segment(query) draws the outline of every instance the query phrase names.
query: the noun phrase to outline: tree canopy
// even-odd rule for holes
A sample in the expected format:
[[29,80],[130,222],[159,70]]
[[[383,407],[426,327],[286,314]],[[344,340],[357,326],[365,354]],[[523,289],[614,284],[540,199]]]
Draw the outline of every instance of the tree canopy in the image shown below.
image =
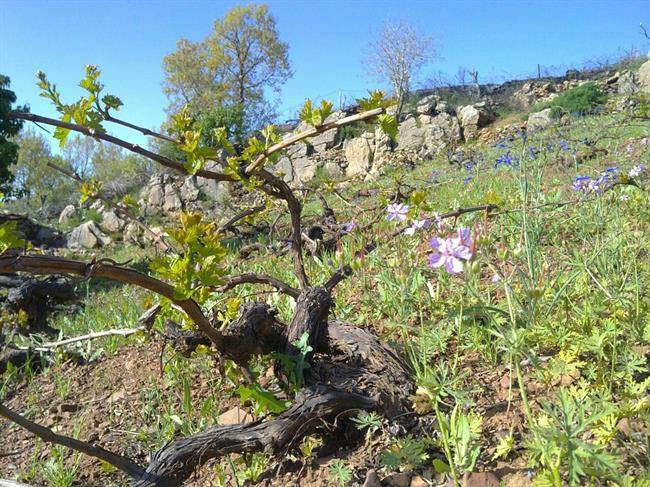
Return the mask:
[[8,118],[7,116],[12,109],[25,111],[26,107],[11,107],[17,100],[15,93],[9,89],[10,83],[10,78],[0,74],[0,190],[6,192],[14,176],[9,168],[16,163],[18,159],[18,145],[10,139],[18,134],[22,126],[22,120]]
[[170,101],[169,110],[174,113],[186,105],[194,117],[220,106],[240,105],[243,109],[246,128],[255,129],[263,127],[268,122],[271,110],[266,95],[271,90],[278,92],[292,73],[288,55],[288,44],[280,40],[275,18],[271,15],[267,6],[253,4],[243,7],[235,7],[222,18],[215,21],[212,32],[203,40],[195,43],[183,38],[178,42],[176,51],[165,57],[163,64],[165,75],[164,90]]

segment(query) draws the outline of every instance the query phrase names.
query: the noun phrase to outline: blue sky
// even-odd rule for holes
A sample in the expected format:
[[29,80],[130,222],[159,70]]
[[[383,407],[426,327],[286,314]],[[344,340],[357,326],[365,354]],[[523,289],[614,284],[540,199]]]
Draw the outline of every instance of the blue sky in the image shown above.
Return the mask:
[[[503,79],[533,73],[537,66],[567,66],[587,60],[611,56],[634,45],[646,53],[650,46],[639,34],[639,22],[650,25],[650,0],[447,1],[337,0],[272,0],[267,2],[277,20],[281,38],[290,44],[290,56],[295,74],[282,91],[279,111],[282,118],[290,118],[306,97],[338,100],[340,91],[349,98],[362,94],[365,89],[378,86],[364,72],[361,62],[366,45],[381,24],[389,18],[410,21],[442,43],[441,58],[428,68],[429,73],[440,70],[452,74],[461,66],[475,66],[482,78]],[[161,90],[163,57],[174,50],[177,39],[201,40],[209,33],[213,21],[239,2],[191,0],[47,0],[0,0],[0,72],[9,76],[20,101],[29,103],[33,112],[50,116],[56,114],[44,99],[39,98],[34,73],[41,69],[58,85],[64,96],[73,99],[78,93],[76,86],[86,64],[99,64],[108,91],[124,100],[123,118],[148,127],[157,127],[164,120],[166,100]],[[129,133],[119,128],[113,131],[120,137]],[[141,136],[132,133],[131,140],[142,143]]]

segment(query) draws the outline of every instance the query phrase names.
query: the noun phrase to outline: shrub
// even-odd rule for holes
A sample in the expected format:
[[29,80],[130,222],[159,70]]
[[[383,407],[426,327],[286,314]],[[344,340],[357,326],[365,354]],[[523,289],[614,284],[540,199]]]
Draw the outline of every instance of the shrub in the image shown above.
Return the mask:
[[582,115],[596,112],[607,100],[607,95],[594,83],[589,82],[569,90],[550,101],[535,105],[533,111],[539,111],[548,108],[552,109],[551,116],[558,117],[563,113],[568,113]]

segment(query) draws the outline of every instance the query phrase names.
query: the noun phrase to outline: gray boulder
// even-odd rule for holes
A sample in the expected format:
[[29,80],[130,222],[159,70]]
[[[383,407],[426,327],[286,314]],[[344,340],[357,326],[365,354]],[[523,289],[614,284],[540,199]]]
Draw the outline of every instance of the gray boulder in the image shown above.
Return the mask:
[[485,102],[472,105],[462,106],[457,110],[459,122],[462,128],[465,140],[471,140],[477,138],[479,129],[489,124],[494,120],[494,116],[486,107]]
[[639,91],[639,85],[637,82],[635,74],[631,72],[625,72],[618,78],[617,83],[617,89],[619,94],[633,94]]
[[375,137],[373,133],[364,132],[361,136],[351,139],[344,140],[343,148],[348,165],[346,170],[347,176],[355,176],[361,174],[366,174],[372,165],[375,147]]
[[74,205],[67,205],[60,213],[58,221],[60,225],[67,225],[72,217],[76,214],[76,209]]
[[305,183],[311,180],[315,176],[316,170],[318,166],[318,162],[312,158],[308,157],[302,157],[292,160],[294,175],[293,182]]
[[440,98],[435,95],[426,96],[419,101],[416,107],[415,112],[419,115],[434,115],[436,112],[436,108]]
[[111,243],[111,238],[104,234],[96,224],[91,220],[80,225],[71,231],[68,237],[68,247],[72,249],[91,248],[100,247],[108,245]]
[[102,213],[102,219],[100,223],[100,227],[106,231],[114,233],[119,231],[123,228],[125,224],[124,220],[117,216],[117,214],[113,210],[109,210]]
[[539,112],[530,113],[527,123],[526,127],[528,131],[533,132],[545,129],[549,127],[554,124],[554,120],[551,116],[551,108],[547,108]]

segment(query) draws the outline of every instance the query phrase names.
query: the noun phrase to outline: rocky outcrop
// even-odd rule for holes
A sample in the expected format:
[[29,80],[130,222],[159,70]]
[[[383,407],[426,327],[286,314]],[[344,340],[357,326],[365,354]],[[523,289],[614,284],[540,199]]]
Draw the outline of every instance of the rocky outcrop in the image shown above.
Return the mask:
[[643,93],[650,94],[650,60],[649,60],[642,64],[638,71],[638,78],[639,90]]
[[551,116],[551,109],[547,108],[539,112],[535,112],[530,114],[527,122],[527,130],[531,132],[542,130],[551,126],[554,122]]
[[68,247],[72,249],[92,248],[101,247],[111,244],[111,238],[104,234],[94,221],[89,221],[80,225],[71,231],[68,237]]
[[411,116],[405,119],[405,121],[399,125],[397,148],[401,150],[414,151],[424,157],[432,157],[453,142],[458,142],[461,138],[461,132],[459,123],[455,116],[445,113],[441,113],[435,116],[425,115]]
[[[202,202],[222,203],[227,196],[230,190],[228,183],[194,176],[178,176],[166,174],[154,174],[141,191],[138,203],[146,214],[174,213],[185,210],[199,209]],[[207,169],[221,172],[222,168],[216,163],[206,165]]]

